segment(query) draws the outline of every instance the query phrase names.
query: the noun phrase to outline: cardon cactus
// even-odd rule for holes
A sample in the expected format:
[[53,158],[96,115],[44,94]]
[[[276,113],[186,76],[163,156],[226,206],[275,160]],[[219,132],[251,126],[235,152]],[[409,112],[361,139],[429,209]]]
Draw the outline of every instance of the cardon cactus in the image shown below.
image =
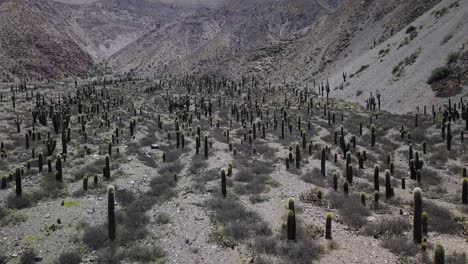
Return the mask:
[[414,200],[414,208],[413,229],[413,239],[416,243],[420,244],[422,240],[422,192],[420,188],[416,188],[413,190]]
[[468,205],[468,178],[464,178],[462,182],[462,203],[466,205],[467,203]]
[[17,196],[21,196],[22,194],[22,185],[21,176],[21,172],[20,168],[16,168],[15,175],[16,190],[16,194]]
[[109,239],[113,241],[116,237],[116,230],[115,211],[115,190],[114,186],[109,186],[108,189],[108,231]]
[[331,213],[329,211],[326,215],[326,223],[325,238],[328,239],[332,239],[331,231],[332,227],[332,217],[333,217]]
[[435,247],[434,256],[434,264],[445,264],[445,250],[443,246],[440,242],[438,242]]
[[296,238],[296,224],[295,215],[294,211],[290,210],[288,210],[287,221],[287,239],[289,240],[293,240],[293,242]]
[[227,193],[226,186],[226,174],[224,169],[222,169],[221,172],[221,188],[223,197],[226,198]]

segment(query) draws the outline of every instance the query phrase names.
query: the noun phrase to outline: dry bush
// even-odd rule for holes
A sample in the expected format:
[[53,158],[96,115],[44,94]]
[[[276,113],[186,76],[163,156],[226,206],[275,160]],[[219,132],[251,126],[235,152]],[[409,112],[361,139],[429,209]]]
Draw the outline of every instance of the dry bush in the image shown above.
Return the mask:
[[332,208],[337,208],[340,216],[341,221],[351,227],[358,229],[363,226],[367,223],[367,217],[371,214],[370,210],[362,205],[360,201],[360,196],[357,194],[351,194],[348,196],[335,192],[330,192],[328,195],[328,199]]
[[382,219],[377,222],[368,224],[363,231],[365,235],[371,236],[375,238],[382,238],[386,239],[399,237],[403,237],[406,232],[410,231],[412,227],[410,223],[405,219],[401,217],[392,217],[388,219]]
[[414,256],[418,254],[421,250],[419,245],[416,244],[411,240],[407,238],[393,238],[382,241],[382,245],[383,247],[388,249],[391,252],[397,255],[404,256]]

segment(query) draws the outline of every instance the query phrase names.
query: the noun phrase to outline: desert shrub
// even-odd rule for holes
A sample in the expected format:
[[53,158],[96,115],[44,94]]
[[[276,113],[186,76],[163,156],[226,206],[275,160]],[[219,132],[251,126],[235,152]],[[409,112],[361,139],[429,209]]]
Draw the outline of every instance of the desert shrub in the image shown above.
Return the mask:
[[6,204],[8,208],[19,209],[25,208],[33,204],[31,195],[30,195],[23,193],[23,195],[21,196],[16,196],[15,194],[11,194],[7,197],[6,202]]
[[161,225],[162,224],[168,224],[171,220],[171,215],[168,213],[163,213],[165,212],[158,214],[156,218],[156,222]]
[[308,183],[310,183],[320,187],[325,187],[326,185],[326,178],[322,176],[321,172],[319,168],[313,168],[312,171],[309,171],[307,172],[302,176],[301,177],[302,180]]
[[95,250],[100,248],[106,244],[107,242],[108,237],[107,230],[104,226],[86,226],[82,238],[83,243],[89,247],[91,249]]
[[401,237],[412,228],[411,224],[405,219],[401,217],[393,217],[389,219],[383,219],[377,222],[369,224],[365,227],[364,232],[367,235],[371,236],[375,238],[387,238]]
[[19,264],[28,264],[35,263],[35,259],[37,256],[36,252],[31,248],[27,248],[21,255]]
[[127,259],[140,263],[158,263],[158,260],[164,256],[164,252],[160,247],[151,245],[145,246],[138,245],[134,245],[125,251],[124,254],[125,255]]
[[411,26],[407,26],[409,27],[407,28],[405,33],[408,34],[412,33],[414,31],[418,29],[412,25],[409,25]]
[[278,240],[276,237],[272,236],[256,236],[254,240],[253,245],[256,251],[260,253],[275,254],[277,253]]
[[453,252],[453,253],[446,255],[446,263],[451,264],[464,264],[468,263],[468,258],[466,254],[467,253],[463,253]]
[[162,175],[166,174],[169,175],[173,176],[174,174],[178,174],[183,168],[183,166],[180,161],[176,161],[178,162],[174,162],[167,164],[166,164],[159,169],[159,173]]
[[451,70],[449,68],[445,67],[440,67],[435,69],[434,69],[431,74],[427,81],[428,84],[432,84],[446,78],[451,74]]
[[453,38],[453,34],[452,33],[448,33],[447,36],[446,34],[442,40],[441,45],[446,44],[449,40]]
[[282,254],[286,260],[286,264],[287,263],[307,264],[311,263],[311,260],[315,260],[319,258],[323,253],[323,249],[316,241],[312,239],[307,237],[303,237],[294,243],[283,243],[280,245],[279,254]]
[[423,209],[428,215],[428,227],[429,231],[436,231],[441,233],[452,234],[456,234],[460,232],[463,228],[461,224],[456,222],[454,216],[449,209],[443,207],[438,205],[431,201],[423,201]]
[[225,199],[219,199],[218,197],[214,197],[206,201],[205,206],[206,206],[213,211],[212,220],[216,223],[217,229],[214,236],[218,242],[227,246],[233,246],[238,242],[243,240],[251,236],[270,235],[272,230],[268,226],[260,217],[257,213],[247,210],[243,205],[233,198]]
[[382,244],[383,247],[388,249],[391,252],[397,255],[404,256],[414,256],[420,252],[420,247],[411,240],[409,240],[406,238],[392,238],[383,241]]
[[332,208],[337,208],[342,222],[354,228],[359,228],[367,223],[367,216],[370,216],[371,213],[369,209],[363,206],[360,201],[360,197],[358,194],[354,194],[347,196],[335,192],[331,192],[328,196],[329,201]]
[[124,206],[126,206],[133,202],[135,199],[135,195],[130,191],[126,189],[121,189],[117,188],[116,195],[116,200],[121,204]]
[[82,259],[81,255],[77,252],[62,252],[55,263],[58,264],[80,264],[82,260]]
[[450,52],[448,55],[446,60],[447,64],[451,64],[457,62],[459,56],[457,52]]

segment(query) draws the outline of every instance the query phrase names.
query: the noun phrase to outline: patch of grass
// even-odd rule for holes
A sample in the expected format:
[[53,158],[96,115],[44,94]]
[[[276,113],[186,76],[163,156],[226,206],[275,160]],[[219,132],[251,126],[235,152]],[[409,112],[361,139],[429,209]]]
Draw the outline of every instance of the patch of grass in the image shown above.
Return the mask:
[[63,203],[63,207],[68,208],[79,206],[80,206],[80,202],[78,201],[64,201]]

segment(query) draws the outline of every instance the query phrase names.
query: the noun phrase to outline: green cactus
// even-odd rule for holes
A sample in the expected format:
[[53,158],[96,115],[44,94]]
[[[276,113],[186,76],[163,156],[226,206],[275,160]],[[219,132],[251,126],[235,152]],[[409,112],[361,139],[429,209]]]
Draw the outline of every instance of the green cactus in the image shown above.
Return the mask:
[[468,178],[464,178],[462,182],[462,204],[468,204]]
[[6,176],[2,176],[1,179],[1,189],[6,189],[7,187],[7,178]]
[[385,184],[386,198],[388,199],[392,197],[393,195],[393,188],[391,186],[391,179],[390,172],[391,171],[387,170],[385,172]]
[[289,198],[288,201],[288,210],[293,210],[291,211],[295,212],[294,200],[293,198]]
[[16,195],[18,196],[22,196],[22,187],[21,172],[20,168],[16,168],[15,175],[16,191]]
[[347,166],[346,174],[347,182],[350,184],[354,183],[353,182],[353,168],[351,164]]
[[109,155],[106,155],[105,160],[105,165],[103,169],[103,175],[105,178],[109,180],[111,175],[110,174],[110,160]]
[[336,192],[338,188],[338,174],[339,173],[335,172],[333,174],[333,188]]
[[331,231],[332,227],[332,219],[333,217],[331,213],[329,211],[326,215],[326,226],[325,235],[325,239],[332,239]]
[[440,242],[437,242],[435,247],[434,254],[434,264],[445,264],[445,250],[443,246]]
[[62,181],[63,177],[62,160],[61,155],[57,155],[56,162],[56,180],[60,182]]
[[420,244],[422,240],[422,192],[420,188],[416,188],[413,190],[414,200],[414,204],[413,235],[413,239],[416,243]]
[[349,186],[348,182],[344,182],[343,189],[344,194],[347,195],[348,195],[349,191]]
[[295,215],[294,211],[290,210],[288,210],[287,221],[287,239],[290,240],[294,241],[296,238],[296,224]]
[[38,155],[38,167],[39,173],[41,173],[43,169],[43,154],[41,151]]
[[426,212],[424,212],[421,214],[422,228],[422,232],[424,236],[427,236],[428,232],[428,216]]
[[295,153],[296,157],[295,158],[296,168],[299,169],[300,165],[301,156],[300,153],[300,148],[298,144],[296,146]]
[[221,172],[221,188],[223,197],[226,198],[227,193],[226,186],[226,174],[224,169],[222,169]]
[[377,163],[374,167],[374,190],[378,192],[380,190],[379,179],[380,167]]
[[86,174],[84,174],[83,179],[83,190],[87,191],[88,189],[88,175]]
[[377,209],[378,206],[380,197],[380,193],[377,191],[375,191],[374,194],[374,204]]
[[364,206],[366,206],[366,202],[367,198],[366,194],[363,192],[361,192],[360,196],[361,200],[361,204]]
[[321,170],[322,176],[325,176],[326,174],[326,170],[325,172],[326,166],[326,151],[325,147],[322,147],[321,152]]
[[204,138],[204,153],[205,159],[208,159],[208,136],[205,135]]
[[109,239],[113,241],[115,240],[116,236],[116,230],[115,211],[115,190],[114,186],[109,186],[108,189],[108,231]]

